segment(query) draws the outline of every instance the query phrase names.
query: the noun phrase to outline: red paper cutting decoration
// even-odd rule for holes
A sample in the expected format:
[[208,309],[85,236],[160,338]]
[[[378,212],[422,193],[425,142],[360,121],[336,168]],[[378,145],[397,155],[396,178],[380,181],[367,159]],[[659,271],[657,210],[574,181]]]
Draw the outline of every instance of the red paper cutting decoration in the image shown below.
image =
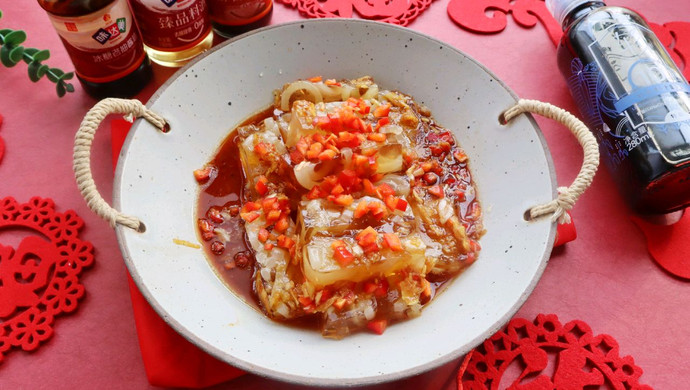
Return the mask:
[[[639,379],[643,372],[630,356],[620,357],[618,343],[610,336],[605,334],[595,336],[587,324],[578,320],[561,325],[556,315],[539,314],[534,322],[523,319],[512,319],[504,331],[499,331],[472,352],[465,370],[460,370],[458,374],[458,388],[462,390],[500,389],[519,390],[558,390],[583,389],[592,386],[624,390],[652,390],[649,386],[640,384]],[[512,381],[504,376],[509,370],[517,366],[516,378]],[[553,359],[555,367],[550,367],[549,354],[558,355]]]
[[562,34],[562,28],[550,14],[543,0],[451,0],[448,6],[447,11],[451,19],[461,27],[476,33],[499,33],[507,27],[507,15],[511,14],[516,23],[525,28],[532,28],[539,23],[544,27],[553,43],[557,46]]
[[78,232],[83,226],[83,221],[75,212],[70,210],[65,213],[56,213],[53,200],[34,197],[26,204],[19,204],[12,197],[0,199],[0,233],[10,230],[20,229],[31,234],[22,239],[17,248],[0,244],[0,320],[0,364],[12,347],[21,348],[26,351],[35,350],[43,342],[52,336],[54,319],[57,315],[74,311],[77,307],[78,301],[84,294],[84,288],[79,281],[81,271],[93,263],[93,247],[91,243],[78,239]]
[[428,8],[433,0],[277,0],[280,2],[297,9],[304,15],[310,18],[352,18],[354,14],[353,9],[361,18],[405,26],[406,26]]

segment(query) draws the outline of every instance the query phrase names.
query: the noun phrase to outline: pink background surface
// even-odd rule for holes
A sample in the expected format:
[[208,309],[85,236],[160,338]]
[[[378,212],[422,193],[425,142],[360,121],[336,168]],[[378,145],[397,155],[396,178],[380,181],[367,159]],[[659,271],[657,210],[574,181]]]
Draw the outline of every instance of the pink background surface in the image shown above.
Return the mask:
[[[0,366],[0,389],[75,388],[141,389],[149,387],[139,351],[124,267],[113,230],[89,210],[80,196],[73,178],[71,163],[73,136],[84,114],[95,103],[75,81],[76,92],[58,100],[51,84],[45,79],[36,84],[29,82],[24,63],[10,69],[0,67],[0,112],[5,118],[0,134],[6,144],[6,154],[0,164],[0,197],[11,196],[22,204],[35,195],[55,199],[57,211],[75,210],[86,222],[80,238],[92,242],[95,248],[95,265],[81,275],[87,292],[76,313],[56,318],[53,338],[32,354],[13,350]],[[644,372],[640,382],[658,389],[686,389],[690,371],[690,337],[686,331],[690,320],[690,284],[667,274],[655,264],[647,252],[642,234],[631,222],[629,212],[615,188],[609,174],[601,169],[591,187],[572,212],[578,229],[578,239],[555,252],[540,282],[517,316],[532,319],[539,313],[556,313],[563,324],[576,318],[587,322],[595,334],[608,333],[618,340],[621,355],[632,355]],[[488,67],[520,96],[551,102],[573,112],[578,112],[556,67],[555,49],[544,30],[538,26],[531,30],[520,28],[509,17],[507,29],[498,35],[476,35],[460,29],[446,15],[448,0],[438,0],[409,27],[449,43],[467,53]],[[3,1],[0,28],[24,29],[29,36],[24,46],[51,49],[49,65],[71,71],[72,65],[47,17],[34,1]],[[554,158],[560,185],[567,185],[575,177],[581,162],[581,153],[576,143],[565,130],[545,120],[538,119]],[[690,1],[610,0],[609,5],[626,5],[643,13],[651,22],[690,21]],[[112,170],[108,129],[105,125],[95,139],[93,171],[99,188],[109,201],[112,190]],[[376,389],[410,388],[455,389],[453,371],[458,361],[424,375],[401,383],[384,384]],[[265,388],[299,388],[248,375],[218,388],[256,389]],[[276,3],[272,24],[301,19],[297,11]],[[17,237],[0,232],[0,243],[16,245]],[[172,71],[156,68],[159,85]],[[142,96],[149,96],[156,87],[153,83]]]

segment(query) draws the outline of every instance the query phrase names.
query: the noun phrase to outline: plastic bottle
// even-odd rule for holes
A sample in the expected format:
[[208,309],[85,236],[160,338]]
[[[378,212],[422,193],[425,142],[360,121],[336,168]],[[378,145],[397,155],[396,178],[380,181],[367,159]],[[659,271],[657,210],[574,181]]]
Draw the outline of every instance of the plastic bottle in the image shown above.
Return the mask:
[[273,7],[273,0],[207,0],[209,11],[214,29],[217,34],[225,38],[229,38],[269,24],[271,19]]
[[150,62],[144,50],[142,40],[126,0],[38,0],[39,5],[46,10],[53,25],[57,31],[74,65],[76,74],[86,92],[96,98],[113,97],[131,97],[140,91],[152,78],[152,72]]
[[684,208],[690,204],[690,86],[663,46],[640,15],[626,8],[606,6],[603,1],[579,0],[546,0],[547,7],[564,28],[564,34],[558,49],[558,65],[582,114],[584,121],[597,137],[603,160],[633,209],[642,214],[663,214]]
[[213,42],[213,35],[206,0],[130,0],[132,8],[143,38],[145,48],[151,60],[165,66],[178,67],[183,65],[193,58],[211,47]]

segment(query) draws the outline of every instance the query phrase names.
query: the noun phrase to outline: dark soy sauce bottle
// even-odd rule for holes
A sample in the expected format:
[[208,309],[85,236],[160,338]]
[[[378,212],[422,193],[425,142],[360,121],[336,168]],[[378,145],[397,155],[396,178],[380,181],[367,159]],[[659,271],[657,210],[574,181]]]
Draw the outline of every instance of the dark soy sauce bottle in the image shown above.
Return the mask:
[[558,49],[558,66],[566,81],[585,122],[597,137],[604,162],[619,186],[621,192],[635,211],[642,214],[663,214],[682,209],[690,204],[690,86],[663,46],[639,14],[624,8],[606,6],[603,1],[580,0],[547,0],[547,7],[564,28],[564,34]]

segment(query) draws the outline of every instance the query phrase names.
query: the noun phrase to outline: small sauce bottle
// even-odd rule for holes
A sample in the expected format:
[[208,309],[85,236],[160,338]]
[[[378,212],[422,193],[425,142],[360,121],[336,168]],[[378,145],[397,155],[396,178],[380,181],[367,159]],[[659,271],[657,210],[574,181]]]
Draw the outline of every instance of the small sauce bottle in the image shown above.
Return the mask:
[[581,0],[546,0],[547,7],[564,28],[564,34],[558,49],[558,64],[585,122],[597,138],[603,160],[631,207],[640,214],[665,214],[690,206],[690,86],[661,43],[641,16],[629,9],[606,6],[603,1]]
[[271,19],[273,7],[273,0],[207,0],[210,14],[214,30],[219,35],[225,38],[229,38],[269,24]]
[[58,33],[74,65],[76,74],[86,92],[96,98],[115,97],[131,97],[140,91],[152,78],[152,72],[150,62],[144,50],[142,40],[126,0],[38,0],[39,5],[45,10]]
[[144,46],[151,60],[164,66],[177,67],[182,66],[194,57],[210,48],[213,42],[213,33],[205,0],[130,0],[139,27],[144,41]]

